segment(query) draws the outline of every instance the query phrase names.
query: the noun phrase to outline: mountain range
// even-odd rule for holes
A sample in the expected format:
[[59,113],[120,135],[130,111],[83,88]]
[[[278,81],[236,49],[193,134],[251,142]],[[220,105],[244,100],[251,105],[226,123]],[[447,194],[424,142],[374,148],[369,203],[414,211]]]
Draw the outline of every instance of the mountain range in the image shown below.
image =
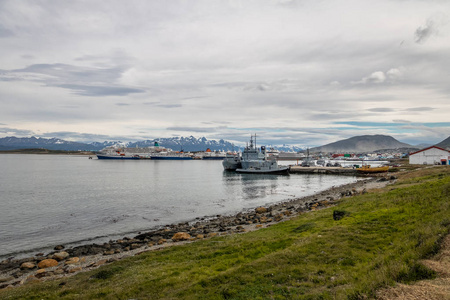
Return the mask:
[[[161,138],[134,142],[122,143],[118,141],[110,141],[86,143],[68,141],[56,138],[50,138],[28,137],[24,138],[14,137],[10,137],[0,138],[0,151],[22,149],[41,148],[51,150],[80,151],[98,151],[106,147],[120,143],[127,147],[144,147],[153,146],[156,140],[163,147],[170,148],[177,151],[181,150],[188,151],[205,151],[208,147],[212,150],[234,151],[243,150],[242,148],[222,139],[218,141],[214,140],[208,140],[204,137],[198,139],[192,136],[186,137]],[[310,149],[310,152],[331,152],[335,153],[368,152],[382,150],[402,149],[403,152],[413,151],[424,148],[428,145],[413,146],[400,142],[391,136],[383,135],[365,135],[350,138]],[[297,152],[305,150],[295,146],[283,145],[267,145],[267,148],[273,148],[282,151]],[[450,137],[435,145],[444,148],[450,148]]]
[[[125,143],[118,141],[110,141],[86,143],[68,141],[56,138],[46,139],[47,138],[29,137],[24,138],[10,137],[0,138],[0,151],[23,149],[41,148],[51,150],[80,151],[98,151],[108,146],[112,146],[118,144],[131,148],[140,147],[146,147],[153,146],[157,140],[160,146],[172,149],[176,151],[184,150],[185,151],[204,151],[208,148],[214,151],[236,151],[243,150],[243,147],[236,146],[229,142],[222,139],[218,141],[214,140],[208,140],[204,137],[198,139],[192,136],[188,137],[184,137],[162,138]],[[281,146],[267,146],[273,147],[280,151],[292,151],[297,152],[303,150],[295,146],[283,145]]]

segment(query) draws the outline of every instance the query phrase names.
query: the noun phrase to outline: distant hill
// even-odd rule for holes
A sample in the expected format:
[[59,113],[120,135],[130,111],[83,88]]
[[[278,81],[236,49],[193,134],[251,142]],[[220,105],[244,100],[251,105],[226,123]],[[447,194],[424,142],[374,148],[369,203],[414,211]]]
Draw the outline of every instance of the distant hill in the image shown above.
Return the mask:
[[437,144],[435,145],[442,148],[450,148],[450,135],[449,137]]
[[378,150],[383,149],[396,149],[405,148],[409,149],[414,147],[408,144],[400,142],[394,138],[390,136],[382,135],[365,135],[361,136],[356,136],[348,139],[342,140],[322,146],[310,149],[310,152],[333,152],[342,153],[365,152],[369,152]]

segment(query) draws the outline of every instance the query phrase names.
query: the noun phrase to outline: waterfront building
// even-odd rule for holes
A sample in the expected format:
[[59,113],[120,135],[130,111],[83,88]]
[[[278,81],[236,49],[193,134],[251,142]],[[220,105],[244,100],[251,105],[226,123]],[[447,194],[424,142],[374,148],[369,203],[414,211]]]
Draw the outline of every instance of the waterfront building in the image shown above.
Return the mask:
[[450,160],[450,151],[444,149],[437,146],[432,146],[409,154],[409,164],[437,164],[448,165]]

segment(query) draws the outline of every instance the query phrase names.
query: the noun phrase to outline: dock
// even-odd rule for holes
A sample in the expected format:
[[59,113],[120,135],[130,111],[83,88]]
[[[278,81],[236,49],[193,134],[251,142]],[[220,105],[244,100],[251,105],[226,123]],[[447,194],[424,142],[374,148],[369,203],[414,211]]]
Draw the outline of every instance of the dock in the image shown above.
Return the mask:
[[358,174],[357,170],[352,168],[332,167],[323,167],[319,166],[309,167],[295,166],[291,166],[290,169],[290,173],[294,173],[313,174],[325,174],[346,175],[356,175]]

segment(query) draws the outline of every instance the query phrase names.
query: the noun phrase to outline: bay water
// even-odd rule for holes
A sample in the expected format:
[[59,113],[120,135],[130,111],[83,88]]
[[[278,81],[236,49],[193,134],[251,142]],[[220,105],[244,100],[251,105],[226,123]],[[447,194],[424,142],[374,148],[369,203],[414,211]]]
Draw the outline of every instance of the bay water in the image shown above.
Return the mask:
[[313,194],[331,187],[356,181],[356,177],[312,174],[292,174],[288,176],[244,174],[223,171],[221,161],[202,160],[182,161],[122,160],[106,160],[90,159],[86,156],[75,155],[0,154],[0,259],[12,256],[19,257],[47,251],[60,244],[71,246],[90,243],[100,243],[154,229],[165,225],[195,220],[199,218],[233,214],[260,206],[284,201]]

